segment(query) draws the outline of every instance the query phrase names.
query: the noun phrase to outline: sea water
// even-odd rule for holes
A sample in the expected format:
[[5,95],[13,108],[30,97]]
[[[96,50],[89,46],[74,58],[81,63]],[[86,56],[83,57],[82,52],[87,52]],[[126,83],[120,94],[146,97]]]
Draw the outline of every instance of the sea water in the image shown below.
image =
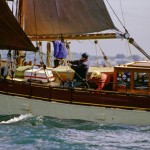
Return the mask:
[[25,114],[27,115],[22,115],[0,116],[0,150],[150,150],[150,126],[136,126],[109,124],[101,124],[92,122],[77,120],[64,120],[56,118],[37,116],[39,117],[35,117],[30,114]]

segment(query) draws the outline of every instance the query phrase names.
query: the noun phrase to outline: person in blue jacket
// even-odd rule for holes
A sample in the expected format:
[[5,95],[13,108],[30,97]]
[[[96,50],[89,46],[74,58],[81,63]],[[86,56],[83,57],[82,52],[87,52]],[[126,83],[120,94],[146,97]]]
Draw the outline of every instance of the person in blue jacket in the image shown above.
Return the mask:
[[63,42],[57,41],[53,41],[54,51],[54,58],[55,56],[54,61],[54,67],[58,67],[63,59],[67,57],[68,53],[66,47],[65,48],[65,43]]

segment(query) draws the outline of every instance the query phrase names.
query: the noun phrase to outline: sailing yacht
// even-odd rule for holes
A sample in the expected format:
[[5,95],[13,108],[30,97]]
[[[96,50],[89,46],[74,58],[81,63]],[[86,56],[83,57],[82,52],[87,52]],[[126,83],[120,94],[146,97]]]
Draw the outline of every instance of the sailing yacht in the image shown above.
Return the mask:
[[[12,72],[13,64],[17,64],[16,68],[12,74],[8,74],[4,79],[1,74],[0,91],[0,115],[19,114],[25,114],[30,113],[36,116],[39,115],[54,117],[65,119],[78,119],[103,123],[132,124],[150,125],[150,61],[145,61],[133,62],[113,67],[90,67],[88,74],[88,79],[94,71],[97,71],[109,75],[111,79],[109,85],[100,91],[97,91],[88,87],[78,87],[70,86],[70,83],[73,84],[73,77],[75,73],[68,65],[54,68],[48,64],[47,66],[42,64],[38,65],[34,64],[34,69],[32,63],[25,65],[17,63],[17,60],[10,62],[10,55],[8,61],[1,63],[1,67],[5,66],[5,70]],[[115,26],[108,12],[103,0],[29,0],[18,0],[16,8],[20,11],[17,12],[18,23],[9,8],[5,0],[1,0],[0,3],[1,11],[3,11],[0,16],[0,26],[4,33],[0,29],[0,48],[12,50],[16,50],[37,51],[30,41],[48,41],[48,49],[50,53],[50,43],[55,40],[61,39],[68,40],[76,40],[80,39],[85,40],[93,39],[124,38],[135,47],[150,60],[150,57],[130,36],[126,29],[124,33],[119,31]],[[115,33],[105,34],[96,33],[110,29],[115,31]],[[66,84],[61,84],[62,79]],[[9,32],[15,36],[8,35]],[[8,37],[13,39],[7,41]],[[40,51],[41,44],[38,45]],[[10,24],[10,22],[14,22],[14,24]],[[7,16],[9,19],[5,20]]]

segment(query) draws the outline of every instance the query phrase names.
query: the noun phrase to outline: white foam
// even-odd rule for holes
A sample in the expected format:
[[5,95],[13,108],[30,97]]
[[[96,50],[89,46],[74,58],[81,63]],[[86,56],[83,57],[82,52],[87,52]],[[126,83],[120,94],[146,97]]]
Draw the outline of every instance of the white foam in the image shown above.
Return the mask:
[[5,124],[14,123],[28,118],[32,117],[32,114],[29,113],[29,114],[20,115],[19,117],[15,117],[7,121],[4,121],[0,122],[0,124]]

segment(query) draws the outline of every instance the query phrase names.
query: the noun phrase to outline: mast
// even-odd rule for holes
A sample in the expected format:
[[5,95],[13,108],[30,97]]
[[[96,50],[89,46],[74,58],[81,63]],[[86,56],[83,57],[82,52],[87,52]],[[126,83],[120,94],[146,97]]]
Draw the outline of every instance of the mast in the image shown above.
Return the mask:
[[[23,13],[24,9],[23,8],[23,0],[20,0],[19,3],[19,11],[18,16],[19,14],[18,19],[18,21],[22,28],[24,29],[23,22]],[[22,63],[23,60],[21,56],[23,55],[22,51],[20,50],[21,51],[17,51],[17,54],[18,58],[16,62],[17,62],[17,66],[18,64],[19,66],[23,64]]]
[[51,43],[49,42],[47,42],[47,52],[46,63],[49,68],[51,65],[51,56],[50,58],[51,52]]

